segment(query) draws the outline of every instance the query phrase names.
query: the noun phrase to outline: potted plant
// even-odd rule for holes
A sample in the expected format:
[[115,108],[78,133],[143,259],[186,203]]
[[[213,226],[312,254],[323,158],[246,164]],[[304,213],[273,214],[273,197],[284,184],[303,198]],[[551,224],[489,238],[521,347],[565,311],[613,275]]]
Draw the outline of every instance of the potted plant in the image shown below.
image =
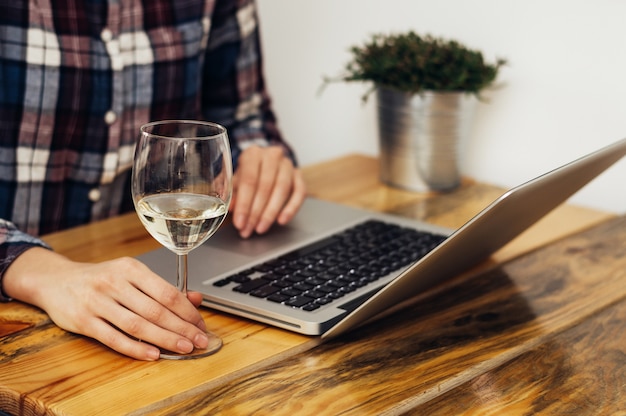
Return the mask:
[[460,184],[459,158],[471,121],[475,101],[483,90],[493,84],[501,67],[507,62],[502,58],[491,64],[484,61],[481,51],[471,50],[457,41],[438,38],[429,35],[421,36],[412,31],[399,34],[374,34],[366,44],[351,47],[352,58],[345,67],[345,72],[337,78],[326,78],[326,82],[338,81],[355,82],[370,82],[372,86],[363,97],[365,101],[371,92],[376,91],[378,111],[379,137],[381,148],[381,179],[388,184],[414,190],[448,190],[456,188]]

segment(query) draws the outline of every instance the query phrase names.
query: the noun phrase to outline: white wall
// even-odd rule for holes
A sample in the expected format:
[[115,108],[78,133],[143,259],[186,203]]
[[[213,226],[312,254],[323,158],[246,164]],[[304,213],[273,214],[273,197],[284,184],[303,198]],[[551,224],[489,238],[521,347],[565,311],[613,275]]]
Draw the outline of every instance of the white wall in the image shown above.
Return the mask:
[[[501,71],[499,88],[485,94],[489,102],[479,105],[466,160],[465,173],[484,182],[510,187],[602,146],[626,136],[626,0],[436,0],[258,0],[265,56],[266,77],[282,130],[297,152],[302,164],[310,164],[354,152],[378,154],[374,99],[363,105],[360,100],[368,85],[332,83],[319,95],[323,75],[338,75],[350,57],[348,47],[365,42],[372,33],[410,30],[460,41],[473,48],[482,50],[487,60],[494,61],[496,57],[506,58],[510,64]],[[626,162],[625,158],[577,194],[571,202],[618,212],[626,212]]]

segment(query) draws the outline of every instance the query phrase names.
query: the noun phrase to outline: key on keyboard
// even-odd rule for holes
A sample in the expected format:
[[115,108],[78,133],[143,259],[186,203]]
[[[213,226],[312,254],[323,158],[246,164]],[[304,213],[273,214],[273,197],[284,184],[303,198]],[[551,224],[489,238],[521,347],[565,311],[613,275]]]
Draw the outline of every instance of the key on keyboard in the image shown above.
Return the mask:
[[232,290],[252,296],[308,311],[315,310],[412,263],[421,258],[443,241],[447,237],[374,220],[369,220],[344,231],[239,273],[218,281],[213,284],[220,287],[235,283]]

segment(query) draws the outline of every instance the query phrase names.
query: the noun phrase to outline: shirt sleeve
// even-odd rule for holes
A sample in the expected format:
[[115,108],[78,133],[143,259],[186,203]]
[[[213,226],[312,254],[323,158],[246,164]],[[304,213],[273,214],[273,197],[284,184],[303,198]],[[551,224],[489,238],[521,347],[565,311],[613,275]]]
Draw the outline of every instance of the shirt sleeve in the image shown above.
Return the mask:
[[29,235],[21,231],[12,223],[0,218],[0,302],[7,302],[12,299],[6,295],[3,290],[2,282],[5,272],[15,259],[28,249],[35,247],[42,247],[51,249],[46,243],[39,239]]
[[277,145],[282,147],[286,155],[296,164],[296,158],[292,149],[282,138],[266,87],[262,67],[262,57],[258,17],[254,0],[244,1],[225,0],[217,2],[212,19],[203,72],[203,83],[202,106],[203,116],[209,121],[218,122],[227,128],[233,154],[233,161],[236,168],[239,153],[246,148],[255,144],[261,146]]

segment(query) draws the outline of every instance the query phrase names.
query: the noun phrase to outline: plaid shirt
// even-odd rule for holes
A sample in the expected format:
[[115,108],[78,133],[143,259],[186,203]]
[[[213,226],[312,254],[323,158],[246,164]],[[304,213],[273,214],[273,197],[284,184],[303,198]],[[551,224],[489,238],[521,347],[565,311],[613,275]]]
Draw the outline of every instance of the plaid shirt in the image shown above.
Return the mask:
[[132,209],[129,187],[129,173],[139,127],[149,121],[163,119],[203,119],[218,122],[228,129],[235,167],[240,151],[251,144],[278,144],[295,161],[292,151],[283,141],[277,128],[263,80],[257,16],[254,0],[85,0],[74,2],[59,0],[11,0],[0,3],[0,218],[12,221],[16,228],[9,227],[7,221],[0,221],[0,235],[10,235],[11,244],[0,242],[0,278],[22,241],[29,245],[40,244],[24,234],[39,235],[101,219]]

